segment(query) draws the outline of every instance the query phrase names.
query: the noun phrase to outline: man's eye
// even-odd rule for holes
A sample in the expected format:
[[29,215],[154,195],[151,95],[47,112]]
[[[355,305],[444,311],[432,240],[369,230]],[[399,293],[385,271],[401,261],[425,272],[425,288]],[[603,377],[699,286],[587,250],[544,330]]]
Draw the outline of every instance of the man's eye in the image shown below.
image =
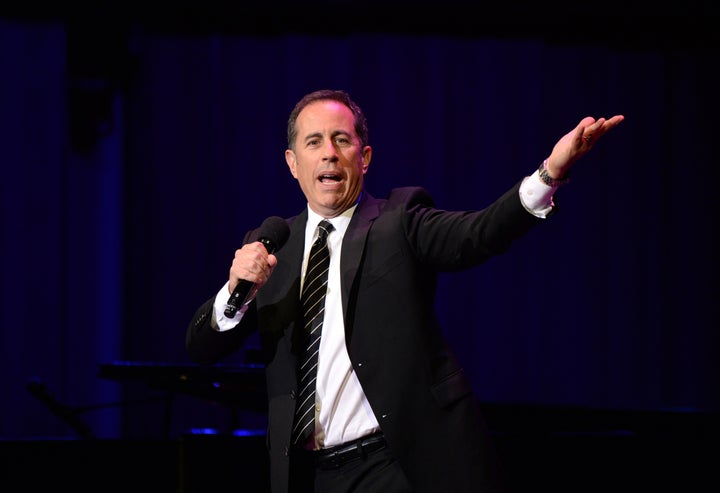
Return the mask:
[[350,143],[350,141],[348,138],[344,137],[338,137],[337,136],[336,141],[338,144],[346,145]]

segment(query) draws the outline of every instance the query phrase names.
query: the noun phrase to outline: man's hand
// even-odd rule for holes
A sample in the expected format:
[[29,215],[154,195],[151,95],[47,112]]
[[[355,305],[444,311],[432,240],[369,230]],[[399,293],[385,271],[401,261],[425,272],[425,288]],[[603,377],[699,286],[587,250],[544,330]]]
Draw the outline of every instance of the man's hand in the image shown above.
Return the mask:
[[624,115],[616,115],[609,119],[588,117],[583,118],[575,128],[563,136],[555,145],[547,161],[547,172],[552,178],[559,180],[563,178],[574,164],[591,149],[603,135],[624,120]]
[[259,289],[262,285],[266,283],[277,263],[275,255],[268,253],[266,247],[258,241],[244,245],[241,249],[236,250],[235,255],[229,273],[229,290],[231,294],[241,280],[245,280],[255,284],[255,290]]

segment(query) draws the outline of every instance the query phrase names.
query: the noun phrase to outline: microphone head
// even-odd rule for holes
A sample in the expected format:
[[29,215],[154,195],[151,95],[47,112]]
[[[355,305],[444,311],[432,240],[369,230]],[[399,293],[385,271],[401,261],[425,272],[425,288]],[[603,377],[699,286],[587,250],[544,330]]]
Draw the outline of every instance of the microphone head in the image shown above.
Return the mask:
[[273,253],[284,245],[289,237],[290,231],[286,221],[282,218],[277,216],[271,216],[264,220],[259,229],[259,239],[265,246],[269,253]]

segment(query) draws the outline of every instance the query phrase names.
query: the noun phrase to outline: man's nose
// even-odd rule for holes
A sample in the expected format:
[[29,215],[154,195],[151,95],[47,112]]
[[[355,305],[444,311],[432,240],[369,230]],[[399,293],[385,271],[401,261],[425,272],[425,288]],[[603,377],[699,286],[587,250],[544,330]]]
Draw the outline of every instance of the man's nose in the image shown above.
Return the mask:
[[323,159],[327,160],[334,161],[338,159],[338,153],[334,143],[330,140],[323,148]]

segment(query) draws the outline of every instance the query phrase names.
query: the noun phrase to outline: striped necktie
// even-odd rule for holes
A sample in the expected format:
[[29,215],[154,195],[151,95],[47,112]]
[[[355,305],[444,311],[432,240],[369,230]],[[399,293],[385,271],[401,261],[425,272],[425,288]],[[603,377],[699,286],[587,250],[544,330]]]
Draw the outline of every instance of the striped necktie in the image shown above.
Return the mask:
[[318,226],[318,237],[312,246],[307,266],[301,299],[303,313],[304,333],[307,337],[306,346],[299,362],[298,374],[299,378],[298,389],[298,397],[293,435],[293,443],[302,444],[306,441],[314,430],[315,418],[315,394],[320,337],[322,332],[325,297],[328,279],[329,260],[329,251],[327,245],[327,236],[334,226],[329,222],[323,219]]

